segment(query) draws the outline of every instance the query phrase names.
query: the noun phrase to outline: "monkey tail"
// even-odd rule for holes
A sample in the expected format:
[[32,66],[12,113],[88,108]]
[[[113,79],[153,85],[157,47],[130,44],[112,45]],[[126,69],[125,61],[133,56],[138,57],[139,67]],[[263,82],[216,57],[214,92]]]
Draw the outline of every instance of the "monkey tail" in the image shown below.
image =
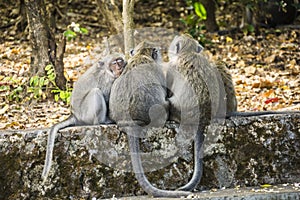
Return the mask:
[[56,134],[59,130],[76,124],[77,118],[76,120],[75,116],[71,115],[70,117],[63,121],[52,126],[50,132],[48,136],[47,147],[45,162],[42,174],[42,178],[43,182],[47,179],[48,173],[49,173],[52,162],[53,152],[54,145]]
[[127,132],[127,134],[129,145],[131,156],[132,165],[135,176],[143,190],[154,197],[185,197],[191,194],[191,192],[181,191],[176,191],[162,190],[155,187],[150,183],[145,175],[142,164],[140,155],[139,142],[139,137],[137,137],[138,133],[132,133],[135,132],[140,129],[135,129],[135,127],[126,127],[128,131],[129,130],[131,129],[131,133],[129,135]]
[[202,131],[200,130],[199,129],[196,135],[195,134],[194,147],[194,170],[192,178],[191,178],[187,184],[179,188],[178,189],[178,190],[187,191],[191,191],[196,188],[196,187],[200,182],[202,177],[203,169],[203,146],[204,136]]
[[251,117],[255,116],[272,115],[276,115],[287,114],[300,113],[299,111],[287,111],[289,112],[285,111],[258,111],[242,112],[235,111],[233,112],[227,113],[226,118],[235,117]]

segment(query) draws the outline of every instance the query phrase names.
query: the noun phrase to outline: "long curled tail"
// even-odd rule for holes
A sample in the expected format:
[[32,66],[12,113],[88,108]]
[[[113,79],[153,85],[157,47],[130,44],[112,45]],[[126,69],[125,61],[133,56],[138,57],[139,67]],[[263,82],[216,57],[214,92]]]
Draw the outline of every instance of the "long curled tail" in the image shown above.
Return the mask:
[[179,188],[178,190],[187,191],[191,191],[196,188],[196,187],[200,182],[202,177],[203,169],[203,144],[204,136],[202,131],[200,130],[199,129],[196,135],[195,134],[194,147],[194,170],[192,178],[191,178],[187,184]]
[[126,132],[127,130],[127,134],[129,145],[130,151],[132,164],[136,179],[138,180],[138,182],[143,189],[149,194],[155,197],[185,197],[191,194],[190,192],[182,191],[176,191],[162,190],[155,187],[150,183],[144,173],[144,172],[141,160],[139,144],[139,137],[138,137],[140,128],[136,128],[131,126],[132,127],[125,127]]
[[294,111],[290,110],[288,111],[256,111],[242,112],[234,111],[236,112],[231,112],[226,115],[226,118],[235,117],[248,117],[255,116],[272,115],[289,114],[299,114],[300,112],[300,111]]
[[67,127],[75,125],[77,120],[76,119],[72,114],[70,117],[63,121],[52,126],[50,132],[48,136],[47,147],[45,162],[44,167],[42,174],[42,178],[43,182],[46,180],[51,167],[53,154],[54,145],[56,134],[59,130]]

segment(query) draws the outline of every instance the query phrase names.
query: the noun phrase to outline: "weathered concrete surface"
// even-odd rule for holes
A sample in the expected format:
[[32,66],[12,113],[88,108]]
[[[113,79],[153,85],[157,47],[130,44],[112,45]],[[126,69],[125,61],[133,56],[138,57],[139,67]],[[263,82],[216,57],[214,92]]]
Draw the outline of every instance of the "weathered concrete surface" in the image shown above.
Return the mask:
[[[199,192],[182,199],[205,200],[296,200],[300,199],[300,184],[287,184],[281,185],[271,186],[267,188],[262,188],[252,187],[244,188],[224,189],[205,191]],[[138,196],[134,197],[112,198],[109,200],[149,200],[154,198],[147,196]],[[155,198],[155,200],[174,200],[177,198]]]
[[[40,178],[43,167],[46,148],[47,130],[17,131],[10,131],[0,132],[0,199],[80,199],[105,198],[140,195],[146,194],[140,189],[131,171],[130,162],[125,133],[121,134],[114,125],[108,126],[80,127],[64,129],[58,136],[55,146],[53,165],[48,179],[43,185]],[[284,115],[244,118],[234,118],[227,120],[224,125],[212,126],[207,133],[205,144],[204,171],[202,180],[198,188],[199,190],[224,187],[231,188],[238,186],[255,186],[266,183],[270,184],[293,183],[300,182],[300,114],[288,114]],[[175,189],[187,182],[192,173],[192,147],[185,151],[174,144],[176,136],[174,129],[165,129],[155,130],[149,133],[150,137],[142,140],[142,150],[146,152],[143,156],[144,164],[146,170],[153,168],[162,168],[156,171],[148,172],[147,175],[152,183],[160,188]]]

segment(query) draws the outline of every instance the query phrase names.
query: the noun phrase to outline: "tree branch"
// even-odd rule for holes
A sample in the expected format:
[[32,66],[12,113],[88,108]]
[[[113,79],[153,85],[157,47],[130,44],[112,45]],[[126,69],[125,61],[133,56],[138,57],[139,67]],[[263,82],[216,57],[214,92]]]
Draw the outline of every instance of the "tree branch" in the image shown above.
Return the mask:
[[133,16],[134,6],[135,0],[123,0],[123,13],[122,13],[124,28],[124,52],[126,57],[128,59],[130,50],[134,48],[134,37],[133,39],[134,27]]

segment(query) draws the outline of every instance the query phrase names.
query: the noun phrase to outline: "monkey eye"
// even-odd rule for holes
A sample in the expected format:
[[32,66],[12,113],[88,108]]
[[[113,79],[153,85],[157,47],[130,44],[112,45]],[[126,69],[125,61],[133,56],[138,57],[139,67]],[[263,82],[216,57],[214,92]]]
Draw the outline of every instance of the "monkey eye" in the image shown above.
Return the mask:
[[115,61],[119,64],[123,63],[123,59],[118,59]]
[[135,52],[134,53],[134,49],[131,49],[130,51],[130,55],[131,57],[134,56]]
[[113,61],[110,63],[113,65],[119,64],[118,65],[123,63],[123,59],[117,59]]

